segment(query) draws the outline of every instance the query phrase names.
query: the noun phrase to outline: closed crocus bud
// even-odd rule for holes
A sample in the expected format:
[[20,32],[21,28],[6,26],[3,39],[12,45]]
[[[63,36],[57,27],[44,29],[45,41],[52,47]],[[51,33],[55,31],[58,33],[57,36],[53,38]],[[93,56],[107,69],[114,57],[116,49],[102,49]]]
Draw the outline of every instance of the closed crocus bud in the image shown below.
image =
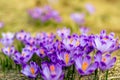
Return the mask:
[[85,5],[86,10],[90,13],[88,14],[94,14],[95,12],[95,8],[92,4],[88,3]]
[[10,32],[6,33],[2,33],[1,43],[5,46],[11,46],[14,40],[14,38],[15,34]]

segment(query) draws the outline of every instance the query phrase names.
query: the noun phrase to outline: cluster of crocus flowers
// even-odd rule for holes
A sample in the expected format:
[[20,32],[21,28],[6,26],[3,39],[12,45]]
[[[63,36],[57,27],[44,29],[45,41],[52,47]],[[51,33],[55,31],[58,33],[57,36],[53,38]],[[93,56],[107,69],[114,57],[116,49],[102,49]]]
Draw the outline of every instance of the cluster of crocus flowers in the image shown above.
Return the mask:
[[57,11],[53,9],[49,6],[45,6],[41,8],[37,7],[33,9],[28,10],[28,14],[34,19],[36,20],[40,20],[42,22],[46,22],[50,20],[53,20],[57,22],[61,22],[61,18],[58,12],[59,11]]
[[[44,80],[63,80],[65,75],[64,70],[69,67],[73,65],[74,65],[79,74],[83,76],[85,75],[89,75],[95,72],[96,69],[99,69],[103,71],[108,70],[113,67],[116,61],[116,57],[112,57],[112,52],[119,49],[120,45],[117,38],[114,38],[114,33],[110,33],[109,36],[103,29],[100,34],[94,35],[96,34],[87,34],[88,31],[89,30],[83,27],[80,31],[81,31],[81,34],[71,34],[71,33],[70,29],[67,28],[59,29],[56,34],[50,33],[40,32],[42,33],[37,33],[36,36],[32,36],[29,32],[21,31],[16,33],[13,39],[13,36],[4,36],[0,39],[2,40],[6,38],[12,39],[14,41],[15,39],[21,42],[24,46],[21,51],[18,51],[13,45],[9,47],[9,46],[2,48],[3,53],[13,59],[15,63],[20,65],[23,67],[22,68],[21,72],[26,76],[30,78],[35,78],[40,74]],[[38,57],[37,58],[41,59],[41,62],[40,62],[36,59],[32,60],[34,55]],[[1,43],[4,43],[4,41],[1,41]],[[11,41],[10,44],[12,44]],[[94,54],[92,53],[95,52]]]

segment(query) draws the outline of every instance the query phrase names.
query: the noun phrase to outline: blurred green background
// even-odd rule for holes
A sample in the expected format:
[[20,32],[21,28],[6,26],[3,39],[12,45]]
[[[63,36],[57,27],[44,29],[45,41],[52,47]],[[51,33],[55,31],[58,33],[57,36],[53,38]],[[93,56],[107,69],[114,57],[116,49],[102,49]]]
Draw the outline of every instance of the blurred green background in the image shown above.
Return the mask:
[[[73,29],[77,28],[76,27],[75,23],[70,19],[70,14],[74,12],[85,12],[85,7],[84,7],[86,3],[90,3],[94,6],[96,10],[95,14],[94,14],[90,16],[86,16],[86,21],[85,26],[89,27],[91,31],[91,33],[98,33],[100,30],[105,29],[109,32],[114,31],[118,36],[120,31],[120,25],[119,27],[120,21],[120,0],[50,0],[54,2],[52,3],[51,3],[47,0],[0,0],[0,21],[3,21],[5,25],[3,29],[2,27],[0,30],[0,34],[2,32],[6,32],[10,31],[14,32],[19,31],[22,29],[26,31],[32,32],[34,32],[32,33],[41,31],[52,32],[57,30],[55,29],[65,26],[70,27]],[[52,24],[48,25],[40,25],[36,27],[35,25],[30,22],[29,17],[27,13],[27,10],[31,8],[33,8],[37,6],[39,6],[41,7],[45,5],[50,5],[54,8],[52,9],[58,10],[63,19],[62,23],[55,25]],[[57,1],[56,3],[53,1]],[[75,29],[74,31],[76,31]]]

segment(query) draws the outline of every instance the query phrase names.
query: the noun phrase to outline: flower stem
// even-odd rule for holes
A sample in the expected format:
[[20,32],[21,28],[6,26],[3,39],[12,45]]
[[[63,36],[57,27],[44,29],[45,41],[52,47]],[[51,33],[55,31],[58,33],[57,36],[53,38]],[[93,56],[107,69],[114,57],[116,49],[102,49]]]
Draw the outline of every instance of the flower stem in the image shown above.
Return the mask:
[[81,74],[79,77],[79,80],[83,79],[82,78]]
[[95,72],[94,80],[99,80],[98,77],[98,69],[96,69]]
[[75,70],[75,66],[73,65],[72,77],[72,80],[74,80]]
[[104,80],[108,80],[108,69],[106,72],[106,79]]

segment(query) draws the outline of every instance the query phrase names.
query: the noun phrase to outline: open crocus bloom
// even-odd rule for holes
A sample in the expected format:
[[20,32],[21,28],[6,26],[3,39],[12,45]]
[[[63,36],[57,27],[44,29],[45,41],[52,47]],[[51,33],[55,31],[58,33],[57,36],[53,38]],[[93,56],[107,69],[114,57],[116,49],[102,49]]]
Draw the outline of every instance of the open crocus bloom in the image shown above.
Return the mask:
[[23,65],[23,69],[21,71],[24,75],[30,78],[34,78],[38,75],[39,71],[39,66],[34,62],[30,62],[30,65],[25,64],[27,65]]
[[12,57],[13,53],[14,55],[15,50],[14,46],[10,46],[12,47],[6,47],[2,48],[2,52],[6,55],[10,57]]
[[45,48],[37,48],[36,51],[36,53],[39,57],[44,58],[46,56],[46,52]]
[[57,53],[57,57],[60,62],[62,65],[63,66],[69,66],[73,64],[74,62],[74,57],[73,59],[74,54],[72,52],[64,50],[62,50],[62,51]]
[[111,33],[110,35],[106,35],[106,33],[103,29],[103,31],[101,31],[100,35],[95,35],[95,37],[93,41],[93,45],[97,50],[102,52],[102,53],[114,51],[118,49],[119,45],[120,44],[116,41],[119,39],[115,39],[113,34]]
[[44,80],[63,80],[63,79],[64,75],[63,77],[62,66],[59,64],[49,64],[45,62],[43,63],[42,64],[42,69],[41,73]]
[[95,61],[99,63],[99,68],[102,70],[107,70],[113,67],[116,61],[116,57],[111,58],[111,54],[107,54],[103,55],[102,54],[101,52],[97,52],[95,56]]
[[54,42],[54,40],[56,36],[52,33],[45,33],[43,32],[36,35],[36,42],[39,47],[40,44],[47,43],[51,43],[53,40]]
[[28,50],[24,48],[22,51],[22,53],[21,53],[17,51],[15,51],[15,55],[14,53],[13,60],[14,60],[16,64],[24,64],[28,62],[32,57],[33,53],[32,53]]
[[25,39],[29,38],[31,36],[30,33],[26,32],[22,30],[21,31],[16,33],[16,39],[17,39],[21,41],[25,41]]
[[90,56],[82,57],[81,55],[77,55],[75,58],[75,64],[76,68],[80,75],[88,75],[92,73],[97,69],[98,65],[98,63],[96,62],[92,63],[91,61],[91,57]]
[[14,40],[14,33],[7,32],[9,33],[2,33],[2,37],[1,42],[4,46],[8,46],[12,45],[12,44]]

